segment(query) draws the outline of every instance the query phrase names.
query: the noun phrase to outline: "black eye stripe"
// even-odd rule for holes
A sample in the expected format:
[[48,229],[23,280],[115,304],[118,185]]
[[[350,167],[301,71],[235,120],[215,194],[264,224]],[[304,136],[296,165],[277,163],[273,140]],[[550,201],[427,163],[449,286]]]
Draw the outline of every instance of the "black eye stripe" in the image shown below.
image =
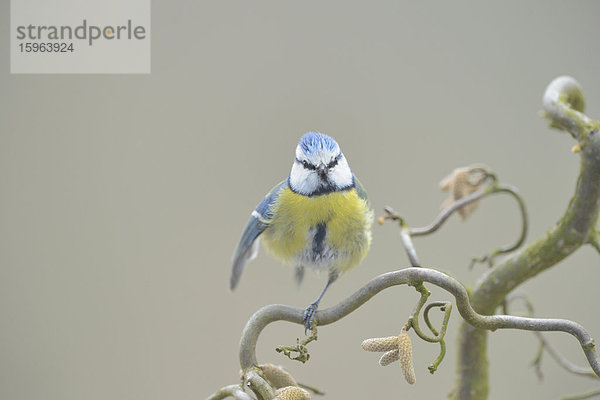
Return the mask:
[[299,163],[306,169],[312,170],[316,170],[317,168],[317,167],[311,164],[305,160],[302,160],[302,161],[297,158],[296,157],[296,161]]
[[[301,160],[297,158],[296,157],[296,162],[300,163],[305,169],[312,170],[316,170],[317,168],[316,166],[312,164],[305,160]],[[338,163],[342,156],[342,153],[339,153],[327,166],[328,169],[335,167]]]
[[335,167],[338,163],[338,162],[341,158],[342,154],[341,152],[338,156],[327,165],[327,168],[331,168]]

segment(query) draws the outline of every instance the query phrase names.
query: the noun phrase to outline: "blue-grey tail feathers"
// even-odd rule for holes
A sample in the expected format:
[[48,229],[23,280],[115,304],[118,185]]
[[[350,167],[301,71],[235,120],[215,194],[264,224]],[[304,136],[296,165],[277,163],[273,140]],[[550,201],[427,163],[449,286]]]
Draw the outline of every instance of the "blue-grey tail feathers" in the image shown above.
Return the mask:
[[248,247],[242,252],[239,246],[234,254],[233,259],[233,265],[231,269],[231,277],[229,283],[229,287],[232,291],[236,287],[241,277],[247,262],[255,259],[258,254],[258,250],[260,246],[260,238],[256,238],[249,247]]
[[272,217],[271,211],[277,195],[281,189],[287,185],[287,180],[285,180],[274,187],[256,207],[244,229],[242,236],[233,256],[232,271],[230,281],[230,289],[233,290],[237,285],[245,265],[249,261],[255,258],[258,252],[259,246],[259,236],[267,227]]
[[232,271],[230,281],[230,289],[233,290],[237,286],[245,265],[249,261],[255,258],[258,254],[260,238],[258,236],[263,232],[267,225],[263,223],[256,217],[252,216],[250,219],[243,232],[242,237],[234,253],[233,258]]

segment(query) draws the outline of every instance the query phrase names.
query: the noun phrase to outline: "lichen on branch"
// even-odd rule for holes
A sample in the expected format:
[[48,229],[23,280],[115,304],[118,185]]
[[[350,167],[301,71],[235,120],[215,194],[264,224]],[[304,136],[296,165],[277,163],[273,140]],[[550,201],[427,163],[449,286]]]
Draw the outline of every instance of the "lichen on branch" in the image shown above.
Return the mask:
[[[583,113],[585,103],[580,85],[573,78],[564,76],[555,79],[546,89],[543,100],[544,114],[549,120],[552,127],[568,131],[577,141],[578,153],[580,157],[580,170],[574,194],[565,213],[546,234],[512,256],[507,258],[486,273],[473,288],[471,299],[474,309],[481,314],[490,315],[500,306],[511,291],[536,275],[556,265],[585,243],[594,243],[591,236],[597,223],[600,206],[600,129],[600,122],[592,120]],[[488,390],[488,362],[486,353],[487,339],[487,332],[463,323],[459,335],[459,352],[457,385],[452,395],[458,399],[470,399],[483,400],[487,398]]]

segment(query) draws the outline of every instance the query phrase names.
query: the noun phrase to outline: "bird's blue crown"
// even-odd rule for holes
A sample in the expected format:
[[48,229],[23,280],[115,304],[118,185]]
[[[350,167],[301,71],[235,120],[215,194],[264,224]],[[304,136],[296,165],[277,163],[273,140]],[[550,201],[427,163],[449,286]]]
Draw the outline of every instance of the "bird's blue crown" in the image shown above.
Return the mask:
[[339,147],[336,141],[332,138],[326,135],[319,132],[308,132],[301,137],[299,144],[303,152],[308,156],[312,155],[325,150],[332,152]]

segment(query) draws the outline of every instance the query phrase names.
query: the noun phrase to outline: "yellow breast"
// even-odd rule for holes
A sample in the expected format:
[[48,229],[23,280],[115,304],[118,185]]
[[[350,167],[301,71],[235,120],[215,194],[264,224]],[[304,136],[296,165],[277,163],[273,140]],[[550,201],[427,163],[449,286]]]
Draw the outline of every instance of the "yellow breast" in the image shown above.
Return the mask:
[[273,218],[268,227],[263,234],[263,238],[268,249],[276,256],[285,262],[306,264],[313,246],[311,234],[319,224],[324,224],[326,229],[325,244],[332,254],[329,261],[322,261],[332,265],[318,265],[337,269],[342,272],[358,264],[367,253],[371,239],[370,227],[373,219],[372,212],[369,208],[367,201],[359,197],[355,189],[309,197],[295,193],[287,187],[282,189],[273,206]]

